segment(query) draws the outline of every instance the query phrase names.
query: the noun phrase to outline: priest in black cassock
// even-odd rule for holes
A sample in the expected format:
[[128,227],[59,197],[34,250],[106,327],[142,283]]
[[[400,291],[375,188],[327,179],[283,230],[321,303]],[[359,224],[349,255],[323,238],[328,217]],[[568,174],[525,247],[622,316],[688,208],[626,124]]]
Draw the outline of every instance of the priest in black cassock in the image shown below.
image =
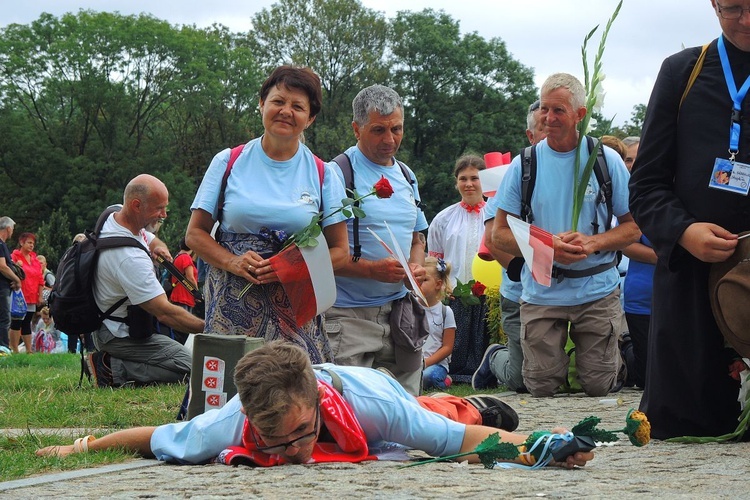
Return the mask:
[[[648,105],[639,150],[630,181],[630,209],[639,227],[653,244],[659,258],[654,277],[653,302],[646,383],[641,408],[651,420],[653,437],[660,439],[684,435],[715,436],[733,431],[737,425],[739,383],[728,375],[728,366],[738,355],[725,344],[712,313],[709,301],[708,276],[711,263],[724,261],[732,255],[740,232],[750,230],[750,202],[747,179],[750,174],[750,100],[746,97],[750,82],[750,0],[710,0],[723,34],[703,51],[701,47],[689,48],[666,59],[662,66]],[[714,174],[729,165],[732,171],[728,185],[712,182]]]

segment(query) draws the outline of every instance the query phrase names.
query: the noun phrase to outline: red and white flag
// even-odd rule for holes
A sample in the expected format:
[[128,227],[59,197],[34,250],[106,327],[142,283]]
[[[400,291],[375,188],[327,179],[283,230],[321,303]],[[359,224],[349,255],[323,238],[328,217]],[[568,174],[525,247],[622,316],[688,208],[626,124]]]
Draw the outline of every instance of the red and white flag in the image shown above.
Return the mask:
[[553,264],[554,250],[553,235],[539,228],[514,217],[508,216],[507,221],[509,226],[524,257],[526,264],[531,270],[533,279],[538,283],[547,287],[551,286],[551,279]]
[[332,306],[335,302],[336,292],[335,283],[330,255],[325,238],[320,234],[317,239],[319,243],[315,246],[300,248],[293,244],[269,259],[270,264],[279,279],[289,299],[298,327],[303,325]]

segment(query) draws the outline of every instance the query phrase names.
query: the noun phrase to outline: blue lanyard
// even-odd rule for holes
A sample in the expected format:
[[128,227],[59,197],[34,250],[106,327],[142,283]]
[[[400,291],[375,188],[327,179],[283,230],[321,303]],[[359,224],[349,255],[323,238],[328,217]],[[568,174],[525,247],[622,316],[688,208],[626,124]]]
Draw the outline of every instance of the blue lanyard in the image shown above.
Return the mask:
[[738,92],[725,47],[723,34],[718,40],[718,49],[727,87],[733,102],[733,107],[732,118],[730,128],[730,137],[729,146],[730,160],[733,161],[735,156],[739,149],[740,125],[741,104],[750,88],[750,77],[747,78]]

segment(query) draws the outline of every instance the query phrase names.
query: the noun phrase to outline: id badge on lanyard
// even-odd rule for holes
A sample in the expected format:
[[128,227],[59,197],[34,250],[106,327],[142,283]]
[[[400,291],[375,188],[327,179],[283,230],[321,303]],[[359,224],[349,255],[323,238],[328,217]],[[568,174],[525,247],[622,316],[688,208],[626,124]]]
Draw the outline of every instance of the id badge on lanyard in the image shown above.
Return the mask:
[[738,92],[727,55],[723,34],[718,41],[718,49],[727,86],[733,105],[730,128],[729,153],[729,158],[716,158],[709,181],[709,187],[747,196],[750,189],[750,165],[735,161],[735,157],[739,150],[739,143],[741,128],[741,105],[750,87],[750,77],[748,77]]

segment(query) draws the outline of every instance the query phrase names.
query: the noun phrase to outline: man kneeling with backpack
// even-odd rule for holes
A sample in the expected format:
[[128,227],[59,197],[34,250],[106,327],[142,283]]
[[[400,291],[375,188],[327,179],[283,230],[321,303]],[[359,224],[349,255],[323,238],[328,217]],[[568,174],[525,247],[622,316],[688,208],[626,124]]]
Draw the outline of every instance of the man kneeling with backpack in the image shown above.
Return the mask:
[[[101,251],[94,276],[94,297],[99,310],[109,312],[93,336],[98,351],[89,355],[88,365],[99,387],[118,387],[130,383],[138,385],[184,381],[189,376],[191,365],[191,354],[183,345],[164,335],[153,335],[153,316],[163,324],[184,332],[203,332],[205,322],[185,310],[169,302],[155,273],[151,255],[159,255],[171,261],[172,257],[164,243],[144,228],[167,215],[168,189],[159,179],[143,173],[130,181],[125,189],[122,209],[109,215],[103,224],[98,239],[113,237],[129,237],[137,241],[141,246],[120,246]],[[109,310],[119,302],[119,307]]]

